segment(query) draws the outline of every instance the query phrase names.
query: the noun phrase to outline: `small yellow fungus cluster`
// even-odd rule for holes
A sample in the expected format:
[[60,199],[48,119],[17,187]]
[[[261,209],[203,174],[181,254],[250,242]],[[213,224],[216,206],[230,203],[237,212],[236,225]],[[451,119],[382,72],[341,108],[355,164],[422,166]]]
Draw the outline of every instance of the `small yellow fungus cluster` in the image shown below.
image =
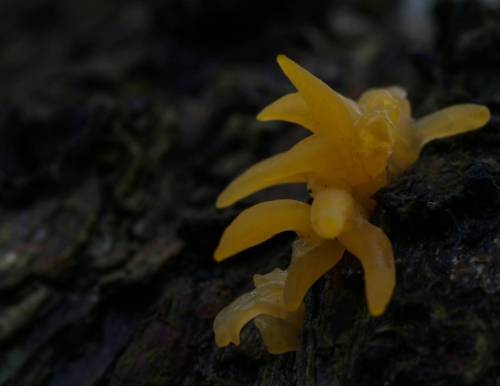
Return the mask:
[[368,90],[356,102],[337,93],[316,77],[285,56],[279,55],[277,59],[282,70],[298,91],[284,96],[265,108],[257,117],[261,121],[280,120],[298,124],[313,133],[287,151],[276,155],[251,167],[230,184],[219,196],[216,205],[221,209],[262,189],[279,184],[306,183],[312,198],[311,204],[285,199],[260,203],[243,211],[226,229],[214,254],[215,260],[219,262],[285,231],[295,231],[299,239],[293,245],[291,262],[287,271],[275,270],[268,275],[254,275],[255,290],[241,296],[219,313],[213,323],[217,345],[240,344],[240,331],[247,322],[253,319],[270,353],[281,353],[298,349],[304,310],[303,299],[309,288],[325,273],[337,264],[346,250],[358,258],[363,266],[367,302],[370,313],[375,316],[383,314],[390,300],[395,286],[394,257],[390,241],[382,230],[368,221],[374,207],[373,194],[416,161],[423,146],[431,140],[454,135],[479,128],[488,122],[490,115],[487,107],[471,104],[454,105],[417,120],[412,119],[410,107],[405,91],[398,87]]

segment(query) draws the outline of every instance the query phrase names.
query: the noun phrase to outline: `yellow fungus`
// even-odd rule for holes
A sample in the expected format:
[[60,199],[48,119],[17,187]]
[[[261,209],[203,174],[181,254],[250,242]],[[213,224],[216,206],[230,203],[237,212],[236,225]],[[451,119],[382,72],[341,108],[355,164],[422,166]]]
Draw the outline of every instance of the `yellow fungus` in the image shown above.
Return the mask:
[[288,274],[284,290],[284,300],[286,308],[290,311],[296,310],[300,306],[307,291],[320,277],[336,265],[343,255],[345,248],[335,240],[328,240],[315,247],[307,248],[297,253],[296,252],[288,269]]
[[418,140],[419,146],[421,147],[432,140],[458,134],[477,129],[485,125],[490,120],[490,113],[487,107],[473,104],[464,104],[449,107],[419,119],[415,124],[415,128],[414,132]]
[[332,239],[338,236],[342,231],[347,223],[352,217],[354,209],[354,202],[352,196],[344,190],[340,189],[333,189],[331,188],[320,191],[315,194],[310,214],[312,227],[318,235],[324,238]]
[[303,312],[296,317],[296,323],[291,323],[287,320],[273,317],[265,314],[259,316],[254,319],[254,324],[258,329],[266,346],[268,351],[273,354],[280,354],[292,351],[296,351],[300,345],[300,333],[302,325],[303,316]]
[[370,223],[362,217],[358,217],[353,223],[350,229],[339,235],[338,240],[345,248],[360,260],[363,267],[365,280],[365,288],[368,305],[371,314],[377,316],[383,313],[391,297],[395,284],[395,277],[394,258],[391,243],[383,231],[379,228]]
[[243,250],[261,243],[279,233],[286,231],[294,231],[303,238],[311,241],[317,238],[310,224],[310,210],[309,205],[295,200],[276,200],[258,204],[243,211],[226,229],[214,254],[215,260],[221,261]]
[[306,183],[313,199],[311,205],[293,200],[277,200],[258,204],[244,211],[228,226],[214,254],[215,260],[220,261],[262,242],[283,231],[295,231],[299,238],[293,245],[291,262],[287,271],[275,270],[268,274],[254,276],[255,290],[241,296],[219,313],[214,322],[214,329],[217,345],[239,344],[239,334],[242,327],[253,318],[269,351],[276,354],[298,349],[304,310],[303,299],[309,288],[326,272],[336,265],[346,250],[358,258],[363,268],[368,311],[375,316],[383,314],[391,299],[396,282],[393,250],[390,242],[383,230],[367,221],[375,205],[372,195],[415,162],[423,146],[431,140],[478,129],[488,122],[491,115],[485,106],[469,104],[452,106],[416,120],[411,117],[411,108],[404,89],[397,87],[367,90],[356,102],[337,93],[316,77],[285,56],[278,55],[278,64],[297,90],[279,99],[261,111],[257,118],[262,121],[281,120],[301,125],[312,133],[289,150],[254,165],[233,181],[218,197],[216,207],[226,207],[260,190],[279,184]]
[[294,62],[283,55],[279,55],[277,59],[278,63],[285,74],[297,89],[304,99],[312,116],[321,118],[317,120],[318,125],[316,130],[332,136],[352,145],[354,145],[353,118],[344,97],[337,93],[320,80]]
[[261,121],[268,121],[277,120],[295,123],[313,132],[317,126],[313,119],[306,103],[300,94],[296,92],[284,96],[268,106],[257,115],[257,119]]
[[[286,272],[276,268],[275,270],[265,275],[254,275],[254,281],[255,289],[248,293],[243,294],[220,312],[214,320],[214,330],[217,346],[227,346],[229,343],[240,344],[240,332],[244,325],[260,315],[266,315],[271,316],[279,321],[283,321],[293,333],[296,339],[298,333],[301,329],[304,311],[303,306],[299,306],[296,310],[289,312],[285,307],[283,299],[283,290],[286,278]],[[268,340],[267,345],[272,351],[279,352],[283,352],[281,346],[291,342],[287,339],[282,342]],[[263,331],[271,332],[274,327],[271,319],[263,319],[258,327]],[[284,336],[291,337],[289,333]],[[284,323],[279,323],[282,328]],[[276,347],[272,346],[276,343]],[[296,349],[296,345],[292,346]]]

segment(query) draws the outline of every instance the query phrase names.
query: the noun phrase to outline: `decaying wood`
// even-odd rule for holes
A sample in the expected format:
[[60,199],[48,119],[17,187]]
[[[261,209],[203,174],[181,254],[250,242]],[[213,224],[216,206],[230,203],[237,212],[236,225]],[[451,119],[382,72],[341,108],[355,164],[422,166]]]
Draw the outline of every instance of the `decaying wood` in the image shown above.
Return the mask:
[[[34,2],[5,1],[1,6],[3,57],[0,69],[2,104],[0,108],[0,385],[100,386],[175,385],[494,385],[498,384],[500,313],[500,206],[499,33],[497,12],[474,1],[438,1],[435,12],[436,41],[412,52],[406,51],[407,37],[395,32],[396,2],[359,2],[338,2],[337,9],[324,3],[304,14],[312,2],[303,1],[283,14],[278,8],[257,23],[258,33],[241,29],[227,45],[221,40],[242,20],[258,20],[264,4],[235,8],[233,2],[215,1],[230,14],[226,35],[195,33],[188,28],[189,24],[206,27],[212,22],[196,0],[191,11],[179,2],[62,2],[45,0]],[[360,263],[349,256],[314,286],[308,297],[301,351],[279,356],[267,354],[253,325],[244,329],[241,347],[215,348],[211,326],[215,313],[250,286],[252,275],[288,265],[292,236],[285,234],[217,266],[211,256],[222,230],[241,208],[266,196],[278,196],[285,190],[275,189],[250,198],[236,208],[217,212],[212,204],[221,188],[247,166],[294,143],[302,131],[289,125],[256,123],[254,116],[259,109],[289,89],[272,60],[277,50],[286,52],[352,98],[369,86],[399,83],[409,90],[417,116],[453,103],[472,101],[488,105],[494,116],[489,126],[477,132],[428,144],[417,164],[376,196],[379,205],[374,219],[388,233],[395,247],[398,278],[395,296],[385,315],[376,319],[367,314]],[[349,21],[331,26],[320,17],[330,12]],[[302,189],[286,188],[286,193],[305,198]]]

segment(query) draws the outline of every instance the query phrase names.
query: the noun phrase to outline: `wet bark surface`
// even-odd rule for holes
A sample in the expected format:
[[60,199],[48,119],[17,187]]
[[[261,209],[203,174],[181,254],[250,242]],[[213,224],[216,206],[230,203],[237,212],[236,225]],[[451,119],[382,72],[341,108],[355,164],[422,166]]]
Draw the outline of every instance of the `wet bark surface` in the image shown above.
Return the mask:
[[[315,2],[277,3],[216,1],[209,8],[201,1],[111,2],[38,0],[23,2],[11,0],[1,3],[0,103],[0,385],[100,386],[115,385],[497,385],[500,359],[500,139],[499,98],[500,72],[498,7],[474,1],[439,1],[433,6],[430,35],[425,24],[411,33],[398,1]],[[378,205],[374,219],[389,235],[396,253],[397,285],[393,300],[384,316],[375,319],[366,312],[361,265],[350,255],[315,285],[306,298],[306,319],[300,351],[278,356],[267,354],[254,326],[244,328],[241,347],[216,348],[211,327],[216,312],[250,287],[252,275],[288,265],[292,235],[285,234],[217,266],[210,257],[224,228],[244,206],[272,197],[307,198],[303,188],[278,188],[259,193],[230,209],[218,211],[212,206],[219,191],[236,175],[250,165],[295,143],[305,133],[289,124],[256,122],[257,110],[292,89],[273,62],[276,52],[288,54],[348,97],[356,97],[368,87],[398,84],[408,89],[416,117],[453,103],[472,102],[486,104],[494,114],[491,123],[480,131],[428,144],[415,166],[376,195]]]

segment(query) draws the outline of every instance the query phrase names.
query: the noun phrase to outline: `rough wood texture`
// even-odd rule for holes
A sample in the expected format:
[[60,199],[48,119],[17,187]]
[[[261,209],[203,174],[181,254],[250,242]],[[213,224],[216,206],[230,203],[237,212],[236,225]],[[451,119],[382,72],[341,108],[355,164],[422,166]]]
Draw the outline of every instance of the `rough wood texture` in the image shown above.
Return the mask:
[[[224,20],[203,8],[203,1],[152,1],[148,2],[110,1],[5,0],[0,6],[2,53],[0,65],[0,355],[0,384],[13,386],[262,385],[388,385],[498,385],[500,313],[500,142],[499,97],[500,73],[498,9],[481,6],[479,1],[437,1],[434,12],[435,39],[431,42],[408,36],[394,21],[399,19],[398,1],[320,2],[302,1],[282,12],[280,7],[289,2],[279,1],[264,14],[267,2],[213,1],[228,16]],[[415,167],[376,196],[379,204],[374,220],[386,230],[394,244],[397,260],[398,282],[394,299],[385,315],[376,319],[367,315],[360,264],[350,256],[316,284],[307,298],[306,322],[301,351],[280,356],[267,355],[254,327],[245,328],[240,348],[216,349],[210,324],[218,310],[250,286],[251,275],[287,265],[291,236],[284,234],[219,266],[210,257],[221,233],[233,216],[245,205],[283,192],[305,198],[303,190],[277,189],[252,197],[236,208],[217,213],[212,204],[219,190],[243,168],[292,144],[302,133],[289,125],[256,123],[254,113],[289,88],[273,61],[276,52],[286,52],[346,94],[355,97],[367,87],[398,83],[408,88],[417,116],[452,103],[471,101],[487,104],[495,115],[490,125],[478,132],[429,144]],[[212,24],[219,23],[225,33],[213,33]]]

